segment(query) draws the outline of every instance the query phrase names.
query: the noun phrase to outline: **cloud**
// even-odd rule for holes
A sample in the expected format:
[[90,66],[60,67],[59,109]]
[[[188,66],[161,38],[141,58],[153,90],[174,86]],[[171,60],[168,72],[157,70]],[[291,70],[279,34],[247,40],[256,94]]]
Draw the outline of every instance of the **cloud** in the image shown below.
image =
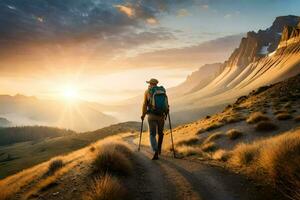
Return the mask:
[[185,17],[190,15],[191,14],[187,11],[189,10],[183,9],[179,9],[177,12],[177,16],[180,17]]
[[180,68],[184,67],[187,68],[196,67],[205,64],[215,62],[221,62],[225,60],[239,44],[240,40],[243,36],[242,34],[238,34],[220,38],[189,47],[179,48],[175,48],[144,53],[131,58],[120,61],[124,64],[125,63],[130,66],[143,67],[160,67],[162,66],[172,68]]
[[200,7],[205,10],[209,9],[209,5],[207,4],[203,5],[200,6]]
[[135,13],[134,9],[132,7],[121,5],[115,5],[115,7],[119,9],[119,11],[124,13],[125,14],[129,17],[134,17]]

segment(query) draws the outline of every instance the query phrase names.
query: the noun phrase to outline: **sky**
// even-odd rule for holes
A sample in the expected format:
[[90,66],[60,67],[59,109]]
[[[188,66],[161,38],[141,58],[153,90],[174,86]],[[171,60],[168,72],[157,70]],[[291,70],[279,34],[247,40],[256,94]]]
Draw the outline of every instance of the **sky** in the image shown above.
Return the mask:
[[294,0],[126,0],[0,0],[0,94],[18,94],[32,95],[42,98],[58,98],[65,95],[67,90],[72,90],[76,94],[76,98],[103,103],[116,102],[140,94],[146,86],[144,81],[152,77],[158,78],[165,87],[172,87],[185,80],[187,75],[205,63],[223,62],[237,46],[242,36],[249,31],[269,28],[277,16],[286,15],[300,15],[300,0]]

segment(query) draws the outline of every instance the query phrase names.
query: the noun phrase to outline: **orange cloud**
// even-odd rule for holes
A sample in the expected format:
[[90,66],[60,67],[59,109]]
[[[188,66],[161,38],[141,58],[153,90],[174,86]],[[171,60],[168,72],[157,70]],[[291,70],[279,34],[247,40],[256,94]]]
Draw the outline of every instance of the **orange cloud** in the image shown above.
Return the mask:
[[146,21],[148,24],[153,25],[158,24],[158,20],[152,17],[151,18],[147,18]]
[[116,8],[121,12],[125,14],[129,17],[134,17],[135,15],[135,11],[132,7],[128,6],[120,5],[115,5]]

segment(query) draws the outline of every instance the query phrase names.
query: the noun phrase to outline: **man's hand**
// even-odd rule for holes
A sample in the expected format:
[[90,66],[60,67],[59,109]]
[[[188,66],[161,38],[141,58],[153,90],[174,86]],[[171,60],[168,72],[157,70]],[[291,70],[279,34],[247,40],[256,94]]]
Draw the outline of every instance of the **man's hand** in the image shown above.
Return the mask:
[[142,122],[144,120],[145,116],[146,115],[142,115],[141,118]]

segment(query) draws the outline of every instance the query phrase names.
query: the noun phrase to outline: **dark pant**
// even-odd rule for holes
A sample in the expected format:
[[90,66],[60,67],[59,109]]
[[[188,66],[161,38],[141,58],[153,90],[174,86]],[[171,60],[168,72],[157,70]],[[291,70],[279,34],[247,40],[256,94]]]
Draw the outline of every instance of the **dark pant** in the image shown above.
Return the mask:
[[[164,118],[165,117],[155,116],[148,116],[148,123],[150,135],[150,141],[152,149],[155,152],[160,152],[163,140]],[[158,134],[158,143],[156,139],[156,138],[156,134]]]

